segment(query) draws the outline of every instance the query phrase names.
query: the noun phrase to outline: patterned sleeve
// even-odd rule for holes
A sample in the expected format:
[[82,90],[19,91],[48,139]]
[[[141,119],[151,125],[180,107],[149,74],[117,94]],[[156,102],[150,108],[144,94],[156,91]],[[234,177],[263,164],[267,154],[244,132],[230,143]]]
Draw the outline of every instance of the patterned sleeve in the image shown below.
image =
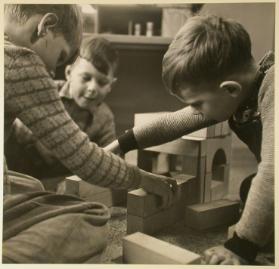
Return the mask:
[[175,112],[165,113],[163,115],[151,122],[141,126],[137,126],[133,128],[133,132],[137,143],[139,148],[145,148],[150,146],[157,145],[168,142],[195,131],[208,126],[212,125],[217,122],[209,120],[205,118],[201,115],[193,115],[192,110],[189,106]]
[[130,188],[139,184],[141,176],[140,170],[136,167],[128,165],[119,157],[98,147],[95,143],[90,142],[88,136],[83,132],[79,128],[73,121],[65,110],[64,106],[59,96],[56,86],[46,70],[44,65],[40,58],[35,54],[26,50],[24,53],[19,53],[16,58],[12,55],[6,54],[4,60],[10,64],[5,65],[5,113],[17,117],[27,126],[46,148],[52,151],[55,157],[61,161],[72,173],[91,183],[103,186]]

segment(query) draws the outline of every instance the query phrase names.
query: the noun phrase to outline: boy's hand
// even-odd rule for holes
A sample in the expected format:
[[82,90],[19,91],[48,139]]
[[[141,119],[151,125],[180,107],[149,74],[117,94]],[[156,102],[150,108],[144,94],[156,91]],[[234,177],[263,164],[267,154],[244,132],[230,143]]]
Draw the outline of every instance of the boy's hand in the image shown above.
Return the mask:
[[17,118],[13,123],[13,128],[16,139],[18,143],[26,145],[29,144],[34,143],[36,139],[35,138],[31,130],[26,126]]
[[178,198],[179,194],[178,192],[178,188],[176,180],[163,176],[157,175],[144,171],[142,171],[144,175],[141,182],[141,186],[146,192],[158,195],[161,199],[162,200],[161,207],[163,208],[167,208],[171,206]]
[[222,245],[218,246],[216,246],[208,249],[204,252],[204,256],[206,264],[215,265],[213,264],[228,265],[241,265],[248,264],[248,262],[242,258],[226,248]]
[[107,147],[102,148],[106,151],[110,151],[115,154],[119,154],[121,153],[120,144],[119,146],[118,140],[115,140],[106,146]]

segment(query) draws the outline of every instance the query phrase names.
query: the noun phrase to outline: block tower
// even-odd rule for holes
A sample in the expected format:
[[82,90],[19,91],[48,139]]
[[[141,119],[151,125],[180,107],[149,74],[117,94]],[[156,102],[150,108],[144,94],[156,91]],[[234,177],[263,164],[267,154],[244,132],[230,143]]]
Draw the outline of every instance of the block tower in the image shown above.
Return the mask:
[[[186,207],[197,204],[201,205],[210,203],[214,207],[220,207],[220,199],[227,195],[229,184],[229,177],[231,158],[231,133],[227,122],[222,122],[210,127],[202,129],[165,144],[148,148],[141,150],[129,152],[125,157],[126,161],[136,165],[143,169],[154,173],[167,174],[175,177],[183,175],[192,176],[192,180],[187,183],[187,191]],[[161,113],[143,113],[139,114],[135,114],[135,126],[143,124],[159,116]],[[133,199],[132,194],[128,195],[128,217],[129,215],[129,199]],[[185,224],[193,222],[185,216]],[[189,213],[189,208],[186,208],[186,216]]]

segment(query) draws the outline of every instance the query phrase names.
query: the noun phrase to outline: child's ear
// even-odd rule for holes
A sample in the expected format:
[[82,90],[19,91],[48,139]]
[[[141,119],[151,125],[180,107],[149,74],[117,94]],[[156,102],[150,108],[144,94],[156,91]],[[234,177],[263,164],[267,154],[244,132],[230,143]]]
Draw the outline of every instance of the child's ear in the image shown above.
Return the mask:
[[70,79],[71,69],[71,65],[67,65],[65,69],[65,76],[68,81]]
[[52,30],[56,25],[58,21],[58,18],[56,14],[52,13],[46,13],[41,19],[38,25],[38,30],[37,28],[38,33],[38,37],[41,37],[47,34],[49,30]]
[[242,88],[241,84],[237,83],[239,82],[233,81],[223,81],[219,86],[220,89],[224,90],[230,95],[235,98],[236,97],[238,97],[240,95]]

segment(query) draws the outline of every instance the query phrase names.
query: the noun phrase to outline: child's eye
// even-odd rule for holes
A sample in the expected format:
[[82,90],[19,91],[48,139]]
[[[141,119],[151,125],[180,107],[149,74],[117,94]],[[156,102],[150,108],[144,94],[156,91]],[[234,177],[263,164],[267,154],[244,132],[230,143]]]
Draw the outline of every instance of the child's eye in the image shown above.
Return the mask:
[[100,87],[103,87],[109,83],[108,80],[98,80],[98,83]]
[[90,76],[89,76],[82,76],[82,80],[86,82],[92,79],[91,78]]

